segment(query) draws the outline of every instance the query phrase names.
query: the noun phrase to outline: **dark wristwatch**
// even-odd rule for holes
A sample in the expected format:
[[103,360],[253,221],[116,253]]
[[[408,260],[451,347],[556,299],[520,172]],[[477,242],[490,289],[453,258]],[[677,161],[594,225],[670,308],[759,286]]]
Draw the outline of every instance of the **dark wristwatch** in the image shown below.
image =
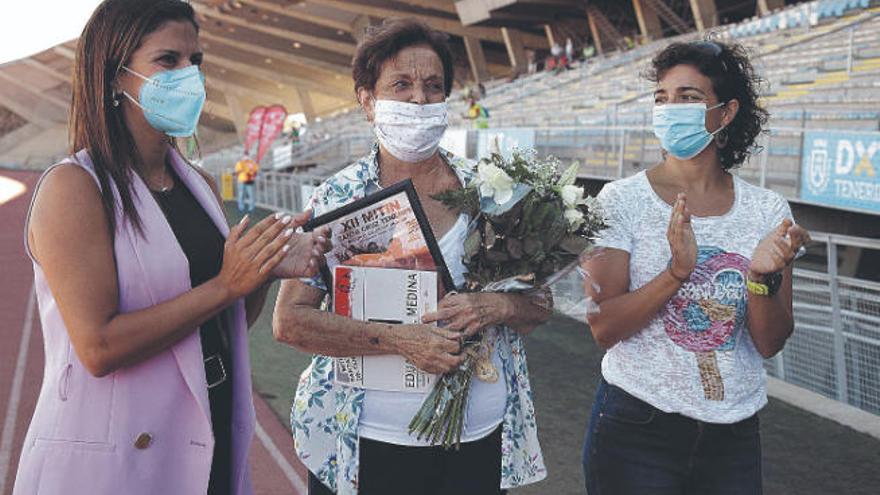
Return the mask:
[[749,278],[747,280],[747,288],[749,292],[755,295],[771,297],[775,295],[781,287],[782,279],[782,272],[775,272],[770,274],[765,274],[762,281],[756,281]]

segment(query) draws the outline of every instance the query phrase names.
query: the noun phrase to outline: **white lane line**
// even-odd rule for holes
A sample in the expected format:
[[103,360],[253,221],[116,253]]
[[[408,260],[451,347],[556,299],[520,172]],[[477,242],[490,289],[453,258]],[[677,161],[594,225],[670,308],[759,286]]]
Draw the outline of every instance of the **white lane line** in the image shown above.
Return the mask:
[[259,422],[256,423],[255,433],[268,452],[276,462],[293,487],[296,493],[300,495],[306,495],[308,490],[304,480],[294,469],[283,454],[275,444]]
[[29,296],[19,349],[8,403],[0,441],[0,494],[6,493],[6,485],[9,469],[12,459],[12,449],[18,411],[21,398],[23,381],[27,360],[27,356],[33,328],[35,297],[34,288],[32,284]]

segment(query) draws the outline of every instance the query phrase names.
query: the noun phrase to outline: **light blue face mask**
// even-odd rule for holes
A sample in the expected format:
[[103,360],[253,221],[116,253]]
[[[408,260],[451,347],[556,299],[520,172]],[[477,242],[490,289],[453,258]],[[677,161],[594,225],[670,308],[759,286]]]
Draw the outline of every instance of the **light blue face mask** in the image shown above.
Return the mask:
[[145,118],[152,127],[173,137],[186,137],[194,135],[206,97],[204,76],[196,65],[184,68],[159,72],[148,78],[126,67],[122,67],[126,71],[144,80],[137,100],[126,92],[122,92],[129,100],[143,110]]
[[715,135],[722,130],[723,126],[710,134],[706,129],[705,124],[706,111],[721,107],[726,103],[721,103],[710,108],[704,103],[688,103],[686,104],[671,104],[657,105],[653,107],[653,127],[655,136],[660,140],[662,148],[677,158],[683,160],[691,159],[701,153],[710,143]]

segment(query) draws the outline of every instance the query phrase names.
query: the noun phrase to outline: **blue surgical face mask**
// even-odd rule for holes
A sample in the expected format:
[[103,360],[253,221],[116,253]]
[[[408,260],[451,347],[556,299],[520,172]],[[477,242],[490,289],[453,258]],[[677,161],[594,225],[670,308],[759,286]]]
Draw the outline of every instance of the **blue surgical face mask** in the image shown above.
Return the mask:
[[204,77],[197,65],[192,65],[185,68],[159,72],[148,78],[126,67],[122,67],[126,71],[144,80],[137,100],[123,90],[126,97],[143,110],[145,118],[152,127],[173,137],[186,137],[194,135],[206,97]]
[[715,135],[722,130],[723,126],[711,133],[707,131],[705,124],[706,111],[724,106],[724,102],[710,108],[704,103],[688,103],[686,104],[671,104],[657,105],[653,107],[653,126],[655,136],[660,140],[662,148],[677,158],[683,160],[691,159],[701,153],[709,144]]

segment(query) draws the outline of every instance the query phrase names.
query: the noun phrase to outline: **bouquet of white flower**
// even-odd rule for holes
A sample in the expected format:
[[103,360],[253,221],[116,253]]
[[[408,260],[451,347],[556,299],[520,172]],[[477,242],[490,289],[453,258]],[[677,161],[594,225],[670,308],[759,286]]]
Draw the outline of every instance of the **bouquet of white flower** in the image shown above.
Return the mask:
[[[563,173],[559,173],[560,165],[556,158],[537,159],[533,151],[514,151],[509,160],[496,153],[480,161],[477,168],[477,179],[466,188],[441,193],[436,198],[452,209],[467,213],[473,221],[465,243],[466,291],[509,292],[536,292],[544,290],[575,266],[580,255],[591,247],[595,234],[604,227],[604,218],[594,197],[584,197],[584,189],[575,185],[578,165],[574,164]],[[497,379],[497,370],[492,369],[487,331],[465,345],[466,360],[459,369],[440,378],[409,426],[411,433],[447,448],[459,445],[470,383],[475,372],[480,379]]]

